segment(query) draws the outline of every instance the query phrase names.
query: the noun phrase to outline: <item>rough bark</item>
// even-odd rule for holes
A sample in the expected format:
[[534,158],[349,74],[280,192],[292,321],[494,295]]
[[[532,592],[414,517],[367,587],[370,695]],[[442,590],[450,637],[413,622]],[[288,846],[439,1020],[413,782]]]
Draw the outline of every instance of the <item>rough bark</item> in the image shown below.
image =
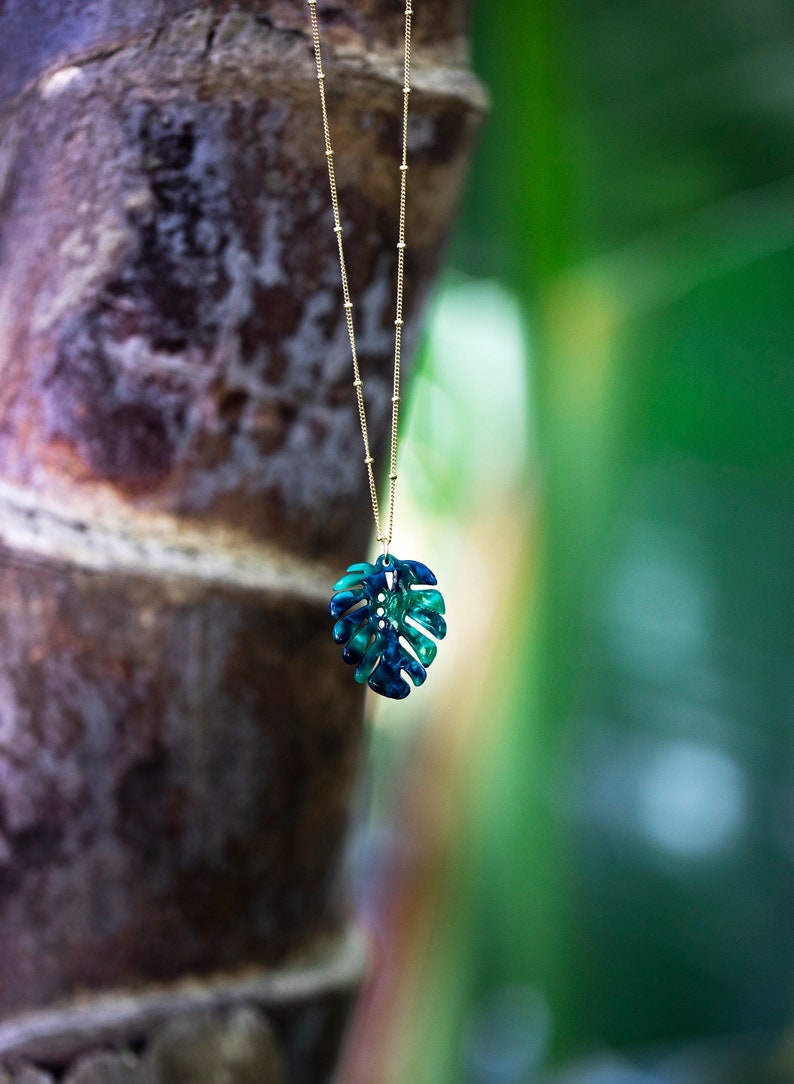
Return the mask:
[[[17,1084],[46,1069],[73,1082],[194,1079],[168,1071],[177,1019],[192,1017],[193,1002],[150,1017],[130,1015],[109,1038],[121,1052],[115,1076],[96,1052],[85,1061],[90,1022],[73,1034],[58,1013],[76,997],[132,991],[133,1001],[186,980],[212,985],[253,967],[265,984],[323,946],[327,962],[299,997],[262,995],[201,1003],[217,1016],[217,1057],[223,1059],[247,1031],[261,1081],[274,1034],[284,1080],[322,1080],[311,1060],[336,1034],[354,977],[349,966],[335,988],[328,978],[348,950],[339,946],[346,918],[338,871],[360,742],[362,698],[328,639],[327,584],[345,564],[364,555],[370,524],[346,343],[305,6],[298,0],[254,0],[239,4],[170,0],[0,0],[0,978],[0,1054]],[[318,9],[326,27],[328,89],[352,290],[372,428],[380,448],[388,413],[395,257],[402,3],[342,0]],[[416,12],[406,297],[408,347],[454,209],[481,100],[464,64],[464,2],[425,0]],[[255,1079],[244,1066],[228,1070],[232,1081]]]

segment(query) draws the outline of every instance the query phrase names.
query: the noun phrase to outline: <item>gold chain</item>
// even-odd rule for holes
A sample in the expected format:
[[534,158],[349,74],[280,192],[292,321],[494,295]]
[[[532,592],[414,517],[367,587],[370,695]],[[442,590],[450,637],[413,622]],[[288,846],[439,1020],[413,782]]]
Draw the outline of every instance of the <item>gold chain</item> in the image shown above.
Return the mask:
[[408,115],[410,87],[412,0],[407,0],[405,11],[402,148],[402,158],[399,166],[400,180],[399,220],[393,377],[388,508],[386,531],[382,527],[377,488],[369,437],[362,381],[357,352],[353,316],[353,304],[350,297],[344,250],[337,188],[325,90],[316,0],[308,0],[320,98],[328,174],[342,285],[343,303],[351,351],[355,391],[377,540],[383,544],[384,554],[388,555],[393,532],[395,493],[397,477],[397,444],[400,400],[405,250]]

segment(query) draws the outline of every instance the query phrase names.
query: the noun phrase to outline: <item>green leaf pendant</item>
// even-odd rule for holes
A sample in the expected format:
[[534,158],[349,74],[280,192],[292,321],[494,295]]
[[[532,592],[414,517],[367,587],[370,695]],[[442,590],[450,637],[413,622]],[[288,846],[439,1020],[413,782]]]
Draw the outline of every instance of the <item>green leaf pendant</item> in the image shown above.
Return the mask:
[[334,584],[328,612],[335,620],[333,634],[334,642],[345,645],[342,654],[344,661],[355,666],[355,680],[362,684],[366,682],[375,692],[393,699],[403,699],[410,693],[410,686],[402,675],[403,670],[416,687],[426,680],[426,669],[435,657],[438,648],[430,635],[441,641],[446,635],[445,606],[442,595],[435,587],[437,580],[428,567],[418,561],[400,560],[390,554],[380,556],[374,564],[363,562],[349,566],[347,573]]

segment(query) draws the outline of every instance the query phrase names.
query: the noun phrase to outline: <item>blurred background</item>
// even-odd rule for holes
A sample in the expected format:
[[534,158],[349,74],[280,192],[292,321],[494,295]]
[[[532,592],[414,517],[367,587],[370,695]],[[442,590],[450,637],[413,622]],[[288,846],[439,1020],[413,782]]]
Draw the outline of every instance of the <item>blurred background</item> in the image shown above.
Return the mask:
[[403,704],[372,704],[371,767],[351,859],[361,913],[377,947],[376,967],[350,1040],[343,1084],[704,1084],[794,1082],[794,80],[794,7],[789,0],[478,0],[473,17],[474,63],[494,101],[446,273],[432,306],[401,463],[398,553],[428,561],[448,598],[450,631],[426,687]]

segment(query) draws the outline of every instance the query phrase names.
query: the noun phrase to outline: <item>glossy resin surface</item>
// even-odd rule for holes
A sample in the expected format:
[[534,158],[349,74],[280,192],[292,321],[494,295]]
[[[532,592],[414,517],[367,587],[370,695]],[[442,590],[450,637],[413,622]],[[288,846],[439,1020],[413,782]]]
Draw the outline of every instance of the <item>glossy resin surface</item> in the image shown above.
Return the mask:
[[436,588],[437,579],[428,567],[417,561],[399,559],[390,554],[380,556],[374,564],[363,562],[352,565],[334,585],[329,611],[335,621],[333,639],[344,646],[342,655],[345,662],[356,667],[354,678],[380,694],[395,699],[402,699],[410,693],[410,686],[403,673],[417,686],[425,681],[427,668],[436,656],[437,645],[431,637],[441,641],[446,634],[444,598]]

